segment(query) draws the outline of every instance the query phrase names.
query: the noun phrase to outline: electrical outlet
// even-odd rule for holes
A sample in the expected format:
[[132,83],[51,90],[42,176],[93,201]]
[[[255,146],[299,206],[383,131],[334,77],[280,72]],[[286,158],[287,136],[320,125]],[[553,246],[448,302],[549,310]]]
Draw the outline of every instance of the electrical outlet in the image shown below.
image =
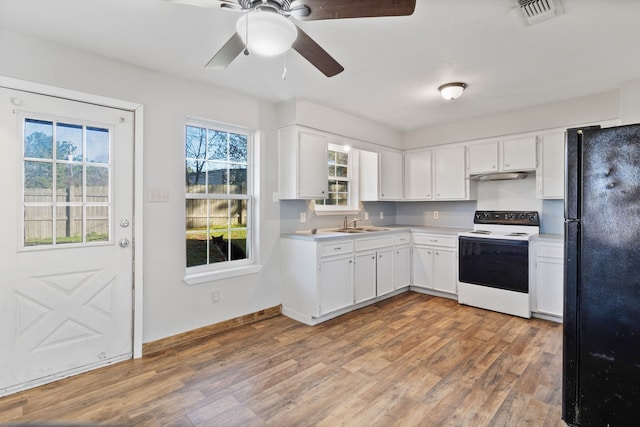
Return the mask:
[[364,220],[368,220],[369,219],[369,215],[367,211],[365,211],[364,214]]
[[300,223],[306,223],[306,212],[300,212]]
[[273,198],[273,202],[276,203],[279,201],[279,196],[278,192],[273,192],[272,196]]
[[434,219],[438,219],[439,217],[439,212],[437,211],[433,211],[433,217]]
[[384,212],[380,212],[379,217],[382,221],[384,218]]
[[219,303],[220,301],[220,295],[219,291],[215,290],[217,291],[212,291],[211,298],[211,302],[214,303]]

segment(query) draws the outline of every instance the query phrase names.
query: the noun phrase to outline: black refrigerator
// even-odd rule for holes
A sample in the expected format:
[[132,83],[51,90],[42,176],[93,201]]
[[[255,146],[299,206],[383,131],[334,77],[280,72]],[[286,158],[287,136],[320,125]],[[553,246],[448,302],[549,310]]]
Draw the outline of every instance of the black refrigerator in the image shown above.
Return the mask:
[[625,426],[640,425],[640,124],[608,128],[591,127],[567,130],[565,150],[566,171],[565,184],[565,241],[563,359],[563,421],[574,426]]

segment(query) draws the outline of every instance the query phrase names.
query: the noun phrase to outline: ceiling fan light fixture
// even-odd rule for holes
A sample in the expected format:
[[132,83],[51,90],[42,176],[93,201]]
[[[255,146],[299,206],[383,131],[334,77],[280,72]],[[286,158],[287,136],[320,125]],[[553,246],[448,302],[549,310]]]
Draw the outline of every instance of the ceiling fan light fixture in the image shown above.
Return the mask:
[[465,83],[459,82],[451,82],[453,83],[442,84],[438,89],[445,100],[453,100],[459,98],[462,94],[464,90],[467,86]]
[[[236,27],[236,31],[251,53],[255,53],[262,56],[276,56],[281,54],[290,49],[297,36],[297,28],[289,19],[277,13],[265,11],[252,11],[241,17],[237,22]],[[247,43],[247,24],[248,26],[248,46]]]

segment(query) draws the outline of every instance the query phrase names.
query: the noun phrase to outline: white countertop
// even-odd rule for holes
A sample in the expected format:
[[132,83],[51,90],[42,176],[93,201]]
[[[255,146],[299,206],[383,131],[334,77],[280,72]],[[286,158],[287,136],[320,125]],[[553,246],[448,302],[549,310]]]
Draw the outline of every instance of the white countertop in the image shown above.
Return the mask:
[[354,234],[335,232],[322,232],[315,234],[311,234],[311,230],[305,230],[292,233],[285,233],[281,234],[281,238],[297,239],[304,240],[319,241],[350,238],[360,238],[372,236],[378,236],[387,233],[410,232],[421,232],[437,234],[452,235],[456,235],[460,232],[469,230],[469,228],[441,227],[429,226],[401,225],[384,225],[379,227],[389,228],[389,230],[360,233],[352,233]]
[[564,235],[562,234],[542,233],[532,237],[532,240],[537,241],[546,241],[554,243],[558,243],[563,244],[564,240]]

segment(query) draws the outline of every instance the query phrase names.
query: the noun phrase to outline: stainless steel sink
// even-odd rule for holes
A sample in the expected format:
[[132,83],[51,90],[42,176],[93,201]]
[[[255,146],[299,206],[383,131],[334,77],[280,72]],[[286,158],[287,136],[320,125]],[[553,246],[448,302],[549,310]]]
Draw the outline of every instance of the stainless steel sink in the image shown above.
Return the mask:
[[349,228],[338,228],[318,230],[318,232],[344,233],[353,234],[357,234],[373,232],[388,231],[390,230],[390,228],[367,226],[363,227]]

